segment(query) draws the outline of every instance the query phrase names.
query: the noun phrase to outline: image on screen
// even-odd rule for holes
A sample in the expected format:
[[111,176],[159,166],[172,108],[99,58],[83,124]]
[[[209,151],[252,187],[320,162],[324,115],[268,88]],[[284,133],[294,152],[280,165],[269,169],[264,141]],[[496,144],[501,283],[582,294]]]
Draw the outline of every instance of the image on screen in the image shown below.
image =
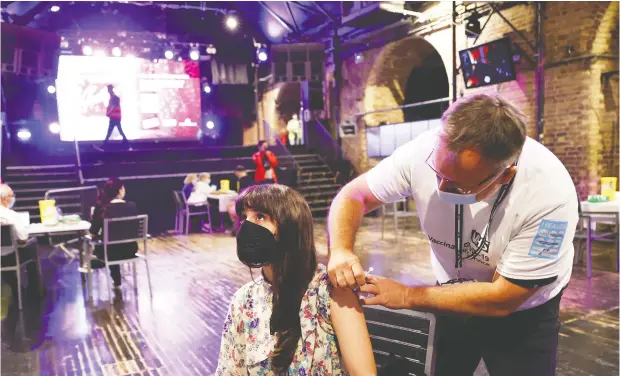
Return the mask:
[[[122,128],[128,139],[185,139],[197,137],[201,122],[201,101],[199,67],[196,61],[177,61],[162,59],[154,61],[132,57],[74,56],[60,56],[57,81],[56,81],[59,122],[61,127],[60,136],[62,141],[90,141],[103,140],[107,133],[109,122],[106,111],[110,98],[107,87],[113,84],[115,94],[120,97]],[[122,139],[116,129],[112,135],[111,140]]]
[[459,52],[464,81],[467,88],[473,88],[500,83],[517,79],[513,63],[510,40],[506,38],[498,40],[468,49]]

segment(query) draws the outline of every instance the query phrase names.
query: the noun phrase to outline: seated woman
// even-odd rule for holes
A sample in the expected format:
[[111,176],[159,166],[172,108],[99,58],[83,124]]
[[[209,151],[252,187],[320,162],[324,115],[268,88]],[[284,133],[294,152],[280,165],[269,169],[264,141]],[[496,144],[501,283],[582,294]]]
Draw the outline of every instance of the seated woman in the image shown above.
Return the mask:
[[207,201],[208,195],[215,191],[217,188],[211,184],[210,177],[210,173],[201,173],[198,178],[198,179],[194,184],[194,190],[188,198],[187,202],[191,205],[198,205],[205,204]]
[[307,203],[299,193],[285,186],[276,184],[251,186],[244,190],[237,199],[236,207],[241,223],[237,237],[237,254],[241,262],[251,268],[262,268],[262,278],[244,285],[234,294],[223,329],[221,348],[216,375],[348,375],[376,375],[376,367],[364,315],[356,295],[351,289],[332,289],[325,266],[317,264],[311,211]]
[[[103,239],[103,227],[105,218],[114,218],[134,216],[138,215],[136,204],[132,202],[128,202],[124,201],[126,191],[123,182],[117,178],[111,178],[104,184],[99,193],[99,198],[92,215],[90,232],[93,239],[98,240]],[[137,242],[126,243],[110,245],[107,249],[109,261],[116,261],[125,259],[134,258],[138,248]],[[103,260],[105,260],[103,245],[99,244],[95,246],[94,253],[98,260],[93,261],[93,268],[103,267]],[[121,286],[121,280],[120,265],[110,265],[109,270],[114,283],[114,287],[117,288]]]
[[197,181],[198,180],[197,175],[192,173],[187,175],[184,181],[184,185],[182,190],[184,194],[186,199],[188,199],[191,195],[194,190],[194,185]]

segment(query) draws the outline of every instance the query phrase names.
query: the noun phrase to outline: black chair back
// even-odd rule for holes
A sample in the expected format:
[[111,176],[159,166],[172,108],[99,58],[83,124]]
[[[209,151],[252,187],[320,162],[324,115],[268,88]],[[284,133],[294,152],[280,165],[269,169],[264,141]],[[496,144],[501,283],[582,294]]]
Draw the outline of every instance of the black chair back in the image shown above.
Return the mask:
[[391,310],[381,307],[367,306],[363,308],[371,340],[374,355],[380,375],[398,376],[403,375],[433,375],[434,370],[435,326],[435,316],[431,314],[407,310]]
[[104,219],[103,244],[106,245],[135,242],[147,239],[148,229],[148,215],[139,215],[138,216],[111,218]]
[[9,248],[14,249],[16,244],[16,240],[15,238],[13,225],[4,224],[1,225],[0,236],[1,236],[0,241],[2,249]]

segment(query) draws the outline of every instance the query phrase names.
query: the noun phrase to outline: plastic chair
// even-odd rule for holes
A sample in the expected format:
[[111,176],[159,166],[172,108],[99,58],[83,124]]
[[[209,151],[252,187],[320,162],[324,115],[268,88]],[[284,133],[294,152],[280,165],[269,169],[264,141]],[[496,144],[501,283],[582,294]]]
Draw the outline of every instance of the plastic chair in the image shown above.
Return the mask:
[[[187,202],[187,198],[182,191],[174,191],[173,194],[177,212],[175,222],[175,230],[176,234],[184,232],[187,236],[189,232],[191,224],[189,219],[193,216],[202,216],[207,215],[208,219],[209,228],[211,228],[212,224],[210,209],[210,205],[207,201],[204,206],[205,210],[189,210],[192,208],[201,208],[201,206],[190,206]],[[204,224],[204,218],[201,223]]]
[[[22,248],[19,247],[17,243],[17,238],[13,225],[2,225],[0,234],[1,238],[1,253],[8,253],[6,254],[14,253],[15,257],[15,265],[0,267],[0,272],[16,272],[18,299],[18,306],[20,311],[23,309],[23,304],[21,282],[22,275],[21,268],[32,262],[36,262],[39,275],[39,283],[42,283],[41,279],[42,279],[40,263],[38,255],[38,248],[37,248],[35,257],[24,261],[20,261],[20,255]],[[42,284],[38,287],[42,290]]]
[[[417,213],[414,211],[409,211],[409,202],[407,198],[406,198],[381,206],[381,239],[384,239],[385,222],[386,218],[391,216],[393,220],[395,239],[398,239],[398,219],[400,218],[417,217]],[[405,222],[405,226],[403,226],[403,237],[406,229],[406,220]]]
[[[131,264],[133,273],[134,288],[137,292],[137,275],[135,263],[141,260],[145,263],[149,288],[149,292],[152,299],[152,289],[147,254],[147,240],[149,239],[148,230],[148,215],[139,215],[130,217],[108,218],[104,218],[103,237],[102,241],[93,243],[93,245],[100,244],[103,246],[104,254],[104,262],[106,271],[111,265]],[[125,244],[143,241],[143,254],[137,252],[133,258],[110,261],[108,253],[108,247],[112,245]],[[106,272],[109,293],[112,297],[112,286],[110,279],[110,273]]]

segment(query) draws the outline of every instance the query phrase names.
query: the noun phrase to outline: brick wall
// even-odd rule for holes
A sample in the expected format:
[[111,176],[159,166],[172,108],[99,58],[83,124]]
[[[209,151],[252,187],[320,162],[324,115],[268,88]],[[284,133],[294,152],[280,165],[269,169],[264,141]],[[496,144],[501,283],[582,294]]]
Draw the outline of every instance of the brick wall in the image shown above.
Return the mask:
[[[545,53],[545,121],[544,144],[561,159],[572,176],[582,197],[600,191],[600,176],[618,176],[618,77],[612,77],[605,86],[601,81],[601,73],[618,69],[618,2],[547,2],[547,16],[544,21]],[[342,69],[344,79],[341,92],[342,119],[352,118],[356,113],[403,105],[401,91],[409,73],[419,63],[418,56],[428,53],[427,48],[432,45],[442,57],[451,81],[451,30],[447,27],[416,38],[409,38],[389,44],[382,48],[365,51],[363,61],[356,63],[353,57],[344,61]],[[523,57],[517,67],[517,80],[477,89],[465,89],[462,75],[457,76],[457,92],[459,96],[483,92],[498,92],[520,107],[529,118],[528,135],[536,137],[536,110],[535,65]],[[377,162],[367,158],[365,128],[384,122],[393,123],[402,121],[402,112],[395,111],[367,117],[359,122],[360,136],[343,140],[343,149],[358,171],[364,172]],[[493,15],[476,44],[480,44],[506,36],[535,62],[534,51],[497,15]],[[521,4],[502,11],[503,15],[520,31],[531,44],[535,45],[535,4]],[[457,30],[457,46],[459,50],[470,47],[461,25]],[[441,3],[432,12],[449,12],[449,7]]]

